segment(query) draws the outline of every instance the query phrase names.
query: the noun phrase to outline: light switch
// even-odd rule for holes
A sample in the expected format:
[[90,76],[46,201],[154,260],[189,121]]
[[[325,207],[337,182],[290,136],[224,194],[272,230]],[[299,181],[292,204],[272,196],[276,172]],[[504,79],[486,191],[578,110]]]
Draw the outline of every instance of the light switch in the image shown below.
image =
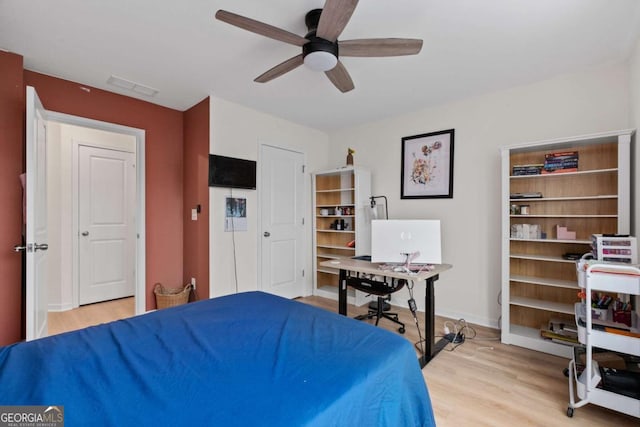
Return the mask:
[[198,213],[196,208],[193,208],[191,211],[191,218],[194,222],[195,221],[198,219]]

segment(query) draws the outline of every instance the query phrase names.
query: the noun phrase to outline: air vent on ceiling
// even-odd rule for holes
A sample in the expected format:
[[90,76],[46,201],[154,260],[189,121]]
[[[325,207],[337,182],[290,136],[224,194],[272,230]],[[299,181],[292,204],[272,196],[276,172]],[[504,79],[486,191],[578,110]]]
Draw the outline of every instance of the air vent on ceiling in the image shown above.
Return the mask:
[[111,75],[107,82],[107,83],[120,88],[132,91],[145,96],[152,97],[156,95],[159,91],[150,87],[119,77]]

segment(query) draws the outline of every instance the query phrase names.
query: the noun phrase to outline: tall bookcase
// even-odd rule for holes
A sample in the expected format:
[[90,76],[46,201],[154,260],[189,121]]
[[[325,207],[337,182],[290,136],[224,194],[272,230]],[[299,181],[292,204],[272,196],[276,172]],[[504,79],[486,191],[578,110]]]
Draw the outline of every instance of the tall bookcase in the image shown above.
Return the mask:
[[[314,246],[314,295],[337,299],[338,287],[338,269],[320,267],[319,263],[327,260],[364,255],[370,255],[370,216],[371,176],[369,171],[359,167],[349,166],[342,168],[317,172],[313,174]],[[359,304],[363,303],[354,299],[356,295],[350,289],[349,302]]]
[[[591,235],[601,233],[627,234],[630,230],[630,150],[632,130],[619,131],[514,145],[501,148],[502,164],[502,302],[501,334],[502,342],[570,358],[572,354],[572,347],[540,338],[540,329],[547,326],[550,319],[559,319],[571,324],[575,322],[574,303],[579,301],[575,261],[562,256],[568,253],[581,254],[590,252]],[[578,171],[518,176],[512,174],[514,165],[544,164],[545,154],[559,152],[578,152]],[[512,225],[525,224],[537,226],[541,234],[512,237]],[[565,227],[570,232],[575,232],[575,238],[557,235],[557,226]],[[514,193],[525,197],[513,198]],[[526,204],[528,209],[519,209]],[[537,193],[536,197],[526,198]]]

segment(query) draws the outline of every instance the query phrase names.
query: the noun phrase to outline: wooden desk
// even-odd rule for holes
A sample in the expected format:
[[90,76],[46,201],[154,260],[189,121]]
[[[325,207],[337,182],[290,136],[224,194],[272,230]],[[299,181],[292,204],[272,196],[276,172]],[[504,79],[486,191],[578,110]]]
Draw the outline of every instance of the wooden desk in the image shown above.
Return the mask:
[[383,270],[379,268],[380,264],[367,261],[359,260],[348,258],[320,262],[320,266],[339,269],[339,299],[338,305],[339,313],[346,316],[347,314],[347,278],[352,273],[363,273],[390,278],[404,279],[415,282],[424,281],[426,285],[425,302],[425,322],[424,329],[425,351],[423,355],[419,357],[420,366],[423,367],[445,347],[448,342],[444,338],[435,343],[434,283],[438,279],[440,273],[450,269],[452,266],[448,264],[443,264],[435,265],[433,270],[425,271],[415,274],[411,274],[389,270]]

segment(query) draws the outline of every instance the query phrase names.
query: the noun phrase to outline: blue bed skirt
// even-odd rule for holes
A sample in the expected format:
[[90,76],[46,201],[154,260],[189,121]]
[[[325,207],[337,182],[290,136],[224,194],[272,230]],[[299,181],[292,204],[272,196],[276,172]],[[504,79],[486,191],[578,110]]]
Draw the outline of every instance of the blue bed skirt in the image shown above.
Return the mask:
[[121,426],[426,426],[435,425],[428,392],[412,345],[401,336],[312,306],[259,292],[249,292],[189,304],[90,328],[0,348],[0,405],[63,405],[66,426],[108,425]]

